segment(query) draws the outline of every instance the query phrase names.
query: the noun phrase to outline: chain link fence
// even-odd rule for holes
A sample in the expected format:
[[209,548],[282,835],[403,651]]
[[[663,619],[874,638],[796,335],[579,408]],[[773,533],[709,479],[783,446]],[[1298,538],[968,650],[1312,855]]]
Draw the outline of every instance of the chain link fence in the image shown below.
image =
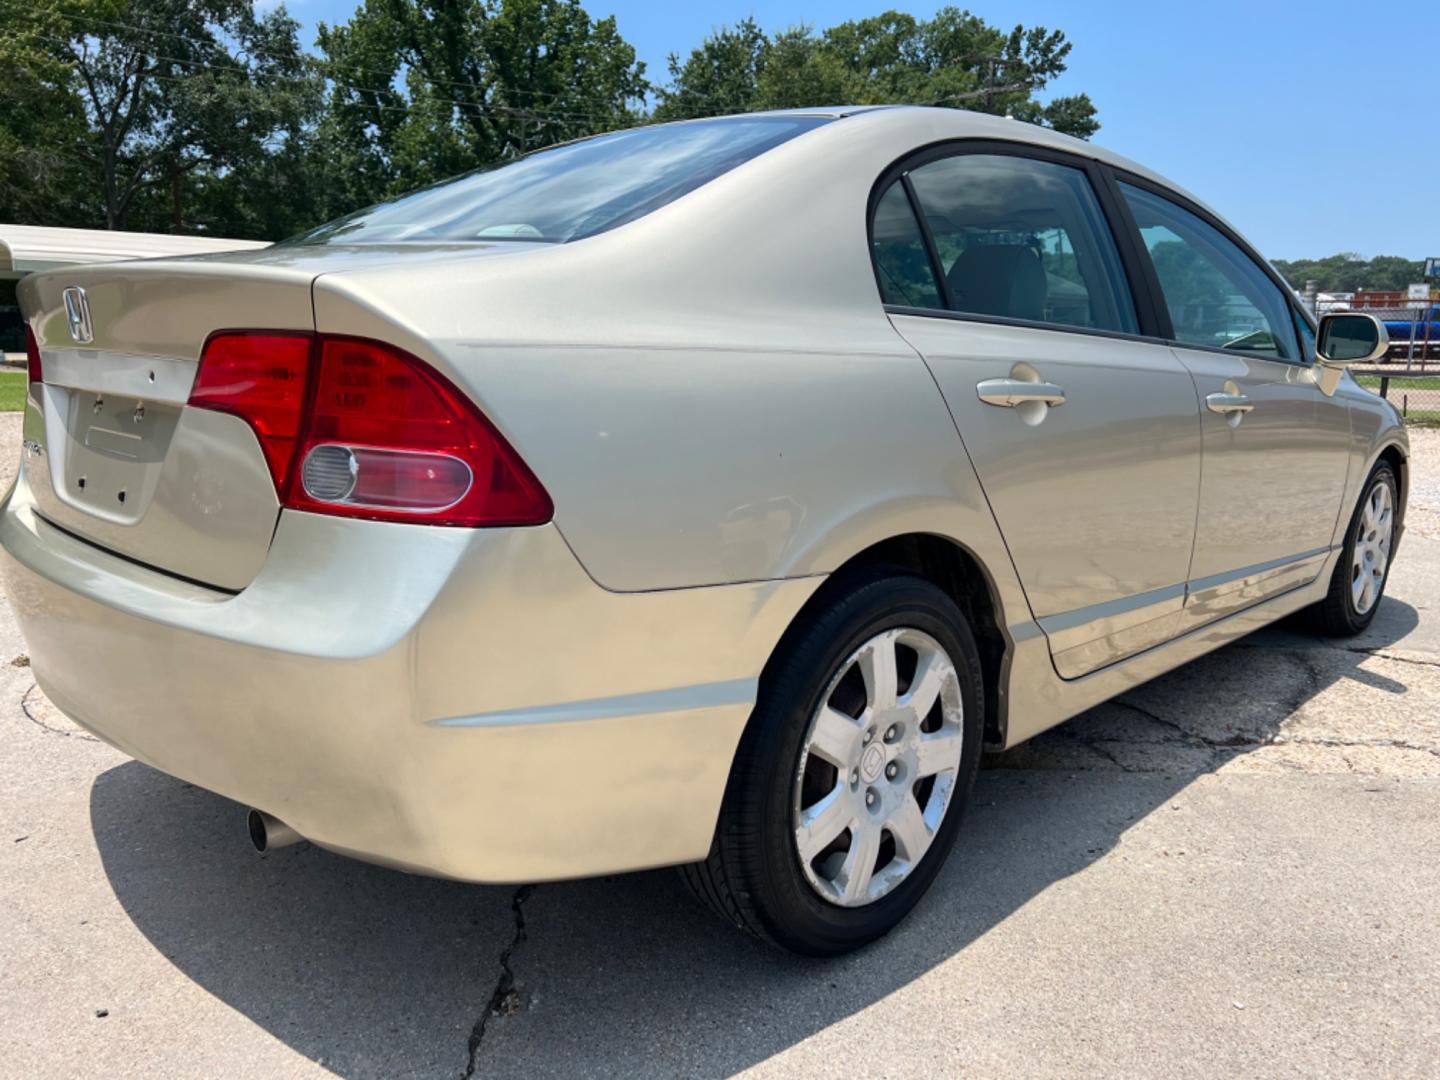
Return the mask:
[[1431,371],[1408,370],[1404,364],[1398,364],[1349,369],[1361,386],[1391,401],[1410,424],[1440,427],[1440,363],[1431,362]]
[[1387,354],[1379,363],[1349,369],[1361,386],[1391,401],[1410,424],[1440,427],[1440,303],[1410,306],[1402,302],[1381,306],[1352,300],[1330,301],[1319,298],[1313,308],[1317,316],[1336,311],[1362,311],[1375,316],[1386,325],[1391,343]]

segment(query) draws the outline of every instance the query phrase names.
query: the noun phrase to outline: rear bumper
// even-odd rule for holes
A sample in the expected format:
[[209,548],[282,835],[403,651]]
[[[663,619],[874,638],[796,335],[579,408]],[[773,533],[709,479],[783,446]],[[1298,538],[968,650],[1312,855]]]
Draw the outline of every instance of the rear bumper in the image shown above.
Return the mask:
[[591,875],[700,859],[708,848],[732,755],[753,703],[757,675],[786,625],[820,582],[817,578],[635,594],[610,593],[593,584],[554,527],[475,531],[350,521],[286,512],[260,575],[238,596],[212,592],[116,558],[55,528],[36,515],[23,476],[0,515],[0,569],[28,644],[36,680],[61,710],[117,748],[168,773],[279,817],[317,844],[367,860],[465,880],[511,882]]

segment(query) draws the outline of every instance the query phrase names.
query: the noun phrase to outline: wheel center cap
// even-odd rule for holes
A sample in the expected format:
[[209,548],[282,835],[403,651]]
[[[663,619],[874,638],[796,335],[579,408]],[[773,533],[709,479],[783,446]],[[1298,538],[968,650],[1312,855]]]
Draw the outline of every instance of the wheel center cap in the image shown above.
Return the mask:
[[872,783],[879,778],[883,771],[885,763],[885,754],[879,743],[872,743],[865,750],[861,757],[860,770],[862,778],[867,784]]

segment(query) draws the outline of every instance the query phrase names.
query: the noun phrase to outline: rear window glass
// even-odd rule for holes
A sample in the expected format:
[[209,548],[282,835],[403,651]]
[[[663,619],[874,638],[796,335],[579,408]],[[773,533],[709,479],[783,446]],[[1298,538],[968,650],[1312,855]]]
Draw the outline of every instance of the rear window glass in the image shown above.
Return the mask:
[[877,203],[872,226],[872,248],[883,301],[887,304],[923,308],[943,308],[942,301],[927,247],[903,184],[896,180]]
[[749,160],[829,120],[815,116],[774,116],[709,120],[624,130],[533,153],[510,163],[466,175],[351,214],[287,241],[296,244],[394,243],[408,241],[505,241],[560,242],[582,239],[640,218]]

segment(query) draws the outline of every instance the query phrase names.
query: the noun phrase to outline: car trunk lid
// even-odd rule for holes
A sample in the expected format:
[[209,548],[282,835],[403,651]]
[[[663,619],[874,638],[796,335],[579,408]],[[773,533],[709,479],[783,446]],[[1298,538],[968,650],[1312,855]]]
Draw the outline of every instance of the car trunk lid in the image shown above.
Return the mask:
[[292,268],[246,265],[224,268],[198,262],[147,262],[59,270],[25,280],[20,294],[41,354],[44,384],[31,387],[25,416],[26,473],[39,513],[53,524],[123,556],[188,579],[227,590],[240,590],[254,578],[265,558],[280,508],[257,438],[244,419],[186,406],[205,340],[215,329],[253,325],[309,333],[314,330],[309,286],[315,275]]

